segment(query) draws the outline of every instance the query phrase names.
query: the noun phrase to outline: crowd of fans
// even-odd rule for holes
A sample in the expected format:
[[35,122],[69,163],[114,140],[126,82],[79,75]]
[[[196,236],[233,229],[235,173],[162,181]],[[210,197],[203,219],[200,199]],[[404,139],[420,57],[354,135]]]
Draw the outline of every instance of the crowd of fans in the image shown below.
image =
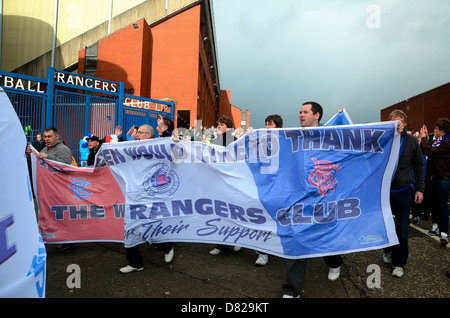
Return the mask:
[[[392,263],[393,269],[392,276],[403,277],[403,268],[406,264],[408,256],[408,236],[409,216],[412,211],[414,225],[418,223],[421,217],[433,219],[429,235],[438,235],[443,246],[448,245],[449,216],[448,201],[450,189],[450,119],[442,118],[437,120],[433,133],[429,133],[425,125],[415,132],[407,127],[407,116],[402,110],[396,110],[390,114],[389,120],[398,120],[398,131],[401,135],[401,145],[398,163],[391,187],[390,199],[391,207],[395,220],[396,232],[399,239],[399,244],[384,250],[383,259],[386,263]],[[232,119],[222,115],[217,122],[217,126],[208,128],[200,126],[191,127],[191,129],[175,128],[172,120],[160,116],[157,121],[158,137],[170,137],[175,141],[199,141],[224,146],[228,145],[245,134],[251,133],[253,129],[235,128]],[[132,126],[123,137],[122,127],[116,127],[114,134],[101,139],[97,136],[89,135],[80,141],[80,148],[89,149],[82,154],[81,166],[90,166],[94,164],[96,153],[104,142],[151,139],[155,137],[155,128],[150,125],[142,125],[138,127]],[[52,127],[44,130],[43,141],[40,135],[33,145],[39,152],[40,159],[49,159],[69,164],[73,161],[72,152],[60,141],[56,128]],[[283,286],[284,297],[298,297],[301,290],[306,268],[306,259],[299,260],[286,260],[287,279]],[[318,126],[323,113],[322,107],[313,101],[303,104],[300,113],[300,127],[313,127]],[[128,266],[119,269],[123,274],[143,270],[143,265],[139,250],[127,251]],[[323,259],[330,268],[328,278],[332,281],[338,279],[342,260],[339,254]],[[283,128],[281,115],[269,115],[265,122],[266,128]],[[166,262],[170,262],[173,257],[173,242],[163,248]],[[229,252],[230,247],[225,245],[217,245],[209,254],[216,255]],[[269,259],[269,255],[260,252],[256,265],[266,265]],[[27,154],[32,150],[28,146]]]

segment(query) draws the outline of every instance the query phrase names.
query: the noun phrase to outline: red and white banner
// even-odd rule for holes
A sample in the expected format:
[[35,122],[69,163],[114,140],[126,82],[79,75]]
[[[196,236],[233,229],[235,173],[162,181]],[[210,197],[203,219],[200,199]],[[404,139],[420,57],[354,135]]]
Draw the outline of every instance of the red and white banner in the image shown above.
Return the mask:
[[303,129],[257,130],[225,147],[196,142],[175,142],[170,138],[164,138],[103,144],[96,158],[97,168],[77,168],[40,159],[34,156],[40,212],[39,217],[41,232],[45,242],[117,241],[129,248],[143,243],[186,242],[235,245],[260,251],[285,258],[307,258],[378,249],[398,244],[389,203],[390,183],[399,151],[400,139],[395,122],[358,125],[330,126]]
[[98,169],[90,168],[78,168],[48,160],[42,160],[37,157],[37,152],[33,149],[32,159],[34,188],[39,206],[39,225],[44,242],[49,243],[87,242],[99,241],[123,242],[124,236],[124,197],[115,179],[107,167]]

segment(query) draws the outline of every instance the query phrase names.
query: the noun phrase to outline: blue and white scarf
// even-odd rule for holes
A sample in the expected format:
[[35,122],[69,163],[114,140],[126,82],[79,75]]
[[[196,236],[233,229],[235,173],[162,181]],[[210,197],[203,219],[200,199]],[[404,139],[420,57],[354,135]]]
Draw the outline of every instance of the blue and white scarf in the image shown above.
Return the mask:
[[439,147],[441,142],[446,140],[450,139],[450,135],[444,135],[442,136],[441,136],[437,138],[433,138],[432,148],[433,147]]

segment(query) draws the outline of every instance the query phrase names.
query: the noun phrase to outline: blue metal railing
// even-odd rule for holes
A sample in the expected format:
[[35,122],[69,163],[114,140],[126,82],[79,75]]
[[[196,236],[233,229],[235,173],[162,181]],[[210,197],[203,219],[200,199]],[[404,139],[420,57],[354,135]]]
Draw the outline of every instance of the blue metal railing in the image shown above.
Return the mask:
[[[87,133],[92,133],[101,138],[114,133],[115,126],[122,126],[124,135],[134,125],[149,124],[156,128],[156,120],[158,115],[165,116],[173,120],[174,114],[174,101],[165,101],[125,94],[124,83],[105,80],[58,70],[49,66],[46,79],[38,78],[20,74],[0,71],[0,84],[7,94],[23,126],[28,142],[32,142],[38,132],[42,132],[47,127],[55,126],[58,130],[60,137],[71,150],[78,163],[79,159],[79,142]],[[154,105],[158,105],[162,110],[139,108],[140,105]],[[125,99],[134,101],[138,107],[134,107],[124,104]]]

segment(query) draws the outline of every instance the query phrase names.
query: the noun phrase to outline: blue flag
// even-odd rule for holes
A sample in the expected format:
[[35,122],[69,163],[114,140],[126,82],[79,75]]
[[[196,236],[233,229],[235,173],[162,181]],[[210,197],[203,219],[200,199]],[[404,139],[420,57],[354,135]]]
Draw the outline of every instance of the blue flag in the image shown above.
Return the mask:
[[170,138],[104,144],[97,158],[100,166],[107,166],[115,177],[125,197],[125,246],[131,247],[146,241],[152,243],[173,241],[212,243],[242,246],[286,258],[305,258],[384,248],[398,243],[389,202],[390,183],[399,151],[399,135],[394,121],[374,124],[308,128],[257,130],[250,135],[245,135],[227,147],[216,146],[200,142],[175,142]]
[[325,126],[329,126],[346,125],[352,125],[353,123],[350,117],[346,111],[345,109],[342,109],[332,117],[329,121],[325,123]]

